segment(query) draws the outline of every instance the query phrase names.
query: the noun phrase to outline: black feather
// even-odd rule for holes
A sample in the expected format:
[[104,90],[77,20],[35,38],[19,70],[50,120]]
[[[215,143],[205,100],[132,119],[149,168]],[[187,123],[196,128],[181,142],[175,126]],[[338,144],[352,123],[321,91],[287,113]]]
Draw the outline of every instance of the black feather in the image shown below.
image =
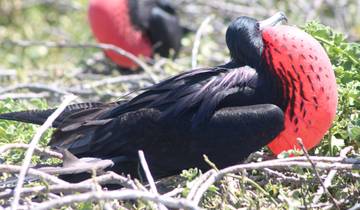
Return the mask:
[[[56,109],[49,109],[47,110],[32,110],[16,112],[0,114],[0,119],[18,121],[22,122],[35,124],[42,125],[47,119]],[[100,107],[104,104],[100,103],[94,103],[86,102],[88,103],[83,103],[75,104],[67,106],[63,112],[59,115],[52,125],[55,129],[56,128],[62,123],[64,119],[73,114],[83,110],[92,109],[98,107]]]
[[169,57],[171,50],[175,51],[173,52],[175,57],[180,49],[181,44],[181,40],[182,36],[190,31],[187,28],[180,25],[176,11],[170,0],[129,0],[130,16],[133,24],[147,34],[153,45],[154,51],[164,57]]

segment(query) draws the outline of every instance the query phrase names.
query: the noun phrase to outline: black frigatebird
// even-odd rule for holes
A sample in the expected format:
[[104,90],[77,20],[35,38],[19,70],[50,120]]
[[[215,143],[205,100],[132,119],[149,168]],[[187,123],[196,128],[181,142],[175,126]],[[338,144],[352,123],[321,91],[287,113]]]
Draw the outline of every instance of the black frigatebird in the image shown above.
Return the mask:
[[[53,147],[65,148],[78,157],[93,157],[113,160],[115,164],[111,170],[137,176],[139,163],[137,150],[143,150],[154,177],[159,178],[177,174],[184,169],[195,167],[205,170],[209,168],[203,160],[204,153],[220,168],[241,162],[251,153],[270,143],[270,148],[277,154],[284,150],[298,148],[296,137],[303,138],[306,148],[312,148],[319,142],[329,127],[335,115],[337,96],[335,79],[328,56],[318,42],[309,35],[295,27],[274,25],[286,19],[284,13],[278,13],[269,19],[262,21],[243,16],[232,21],[226,32],[226,42],[230,51],[231,59],[228,63],[214,67],[196,69],[182,73],[152,86],[129,101],[109,103],[86,103],[70,105],[53,125],[56,129],[49,144]],[[0,118],[40,124],[51,114],[53,110],[29,111],[1,114]]]

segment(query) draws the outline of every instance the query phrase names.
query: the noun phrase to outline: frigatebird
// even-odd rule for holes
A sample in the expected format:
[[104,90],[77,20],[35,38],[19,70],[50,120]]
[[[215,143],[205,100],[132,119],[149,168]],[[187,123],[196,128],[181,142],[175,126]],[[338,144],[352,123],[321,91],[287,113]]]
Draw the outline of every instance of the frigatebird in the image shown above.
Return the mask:
[[[143,149],[154,177],[159,178],[177,174],[184,169],[196,167],[204,171],[210,167],[202,160],[205,153],[220,169],[240,162],[250,154],[268,144],[275,154],[288,149],[299,148],[296,142],[297,137],[302,138],[307,148],[312,148],[321,140],[334,118],[337,104],[337,95],[335,77],[328,56],[319,43],[309,35],[295,27],[277,24],[285,20],[285,15],[280,12],[262,22],[250,17],[242,16],[232,21],[226,32],[226,42],[230,52],[231,59],[228,63],[214,67],[196,69],[181,73],[152,86],[130,100],[111,103],[85,103],[69,105],[53,125],[56,129],[49,144],[53,147],[65,148],[78,157],[93,157],[113,160],[115,164],[111,170],[137,177],[139,168],[138,151]],[[14,120],[39,124],[43,123],[53,110],[29,111],[1,114],[0,119]]]
[[[175,8],[169,0],[89,0],[88,17],[93,34],[98,42],[103,43],[112,44],[121,48],[137,56],[150,57],[154,54],[158,54],[163,57],[176,56],[180,49],[182,36],[190,30],[181,26]],[[136,69],[137,65],[126,57],[119,55],[112,51],[105,51],[106,55],[114,62],[123,68]]]

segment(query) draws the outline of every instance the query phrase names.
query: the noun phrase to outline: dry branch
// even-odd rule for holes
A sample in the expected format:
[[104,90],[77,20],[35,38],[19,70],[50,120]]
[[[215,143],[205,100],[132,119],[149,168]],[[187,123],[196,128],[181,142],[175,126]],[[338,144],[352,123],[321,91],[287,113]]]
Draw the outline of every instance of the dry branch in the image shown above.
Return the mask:
[[90,172],[96,171],[100,172],[107,168],[112,166],[114,165],[113,161],[109,160],[98,160],[94,162],[88,162],[82,161],[79,159],[81,162],[73,166],[69,167],[45,167],[39,168],[39,170],[49,174],[55,174],[59,175],[70,174],[76,174],[86,172],[92,173]]
[[251,7],[238,4],[231,3],[223,1],[211,1],[201,0],[199,3],[212,8],[216,10],[216,11],[221,10],[226,12],[230,12],[235,14],[238,16],[239,14],[251,16],[262,15],[269,14],[269,11],[264,8],[260,7],[255,7],[253,6]]
[[265,172],[270,174],[273,175],[274,175],[282,179],[282,180],[286,180],[291,183],[291,182],[293,183],[294,182],[298,182],[302,180],[298,177],[285,176],[285,175],[277,171],[269,169],[270,168],[265,168],[264,170]]
[[24,84],[17,84],[9,87],[1,88],[0,89],[0,95],[3,94],[21,89],[27,89],[34,92],[44,91],[56,94],[63,95],[68,95],[72,93],[74,94],[83,95],[88,95],[92,93],[87,90],[82,90],[78,88],[64,88],[52,85],[37,83],[30,83],[32,84],[26,83],[22,83]]
[[[27,172],[28,175],[35,176],[40,178],[48,182],[56,184],[67,184],[67,182],[60,179],[55,176],[54,176],[38,170],[37,169],[29,168]],[[0,167],[0,173],[18,173],[20,172],[22,168],[21,166],[13,165],[5,165],[1,164]]]
[[28,89],[31,91],[36,91],[34,92],[40,91],[44,91],[51,92],[63,95],[67,95],[71,94],[67,91],[57,87],[49,85],[43,84],[38,84],[34,83],[30,84],[24,83],[26,84],[16,84],[16,85],[0,89],[0,94],[4,94],[5,93],[14,91],[20,89]]
[[[335,157],[317,156],[309,156],[310,160],[314,162],[320,162],[331,163],[338,162],[352,164],[360,164],[360,159],[356,158],[339,157]],[[283,162],[296,161],[306,161],[308,160],[307,157],[301,156],[299,157],[291,157],[278,159],[270,160],[269,161]]]
[[[39,186],[21,189],[21,193],[22,197],[31,195],[35,195],[41,193],[61,193],[66,195],[67,194],[81,192],[87,192],[92,190],[94,186],[92,185],[94,184],[82,184],[78,183],[76,184],[65,184],[57,185],[43,186]],[[0,197],[1,199],[5,199],[9,198],[14,195],[14,190],[10,189],[7,189],[2,192],[0,192]]]
[[86,89],[95,88],[101,86],[117,83],[122,83],[132,81],[138,81],[142,80],[149,79],[149,76],[145,74],[135,74],[133,75],[121,75],[121,76],[105,78],[105,79],[93,82],[93,83],[81,85],[79,87],[85,88]]
[[[332,179],[334,178],[337,172],[337,170],[335,169],[331,170],[330,171],[326,178],[324,182],[324,187],[327,189],[331,184]],[[319,187],[316,193],[316,195],[313,200],[313,203],[318,203],[324,192],[324,188]],[[345,158],[346,158],[346,154],[352,150],[352,147],[346,147],[340,151],[340,157]]]
[[186,199],[193,200],[194,197],[197,191],[206,180],[216,172],[215,169],[212,169],[208,171],[207,172],[200,176],[196,179],[195,179],[190,191]]
[[141,165],[145,173],[148,183],[149,183],[151,192],[158,194],[158,193],[154,180],[152,176],[146,160],[144,154],[142,150],[139,150],[138,153]]
[[[154,193],[155,195],[159,195],[153,178],[149,168],[147,162],[145,158],[144,152],[141,150],[140,151],[139,149],[138,154],[140,161],[142,167],[144,171],[148,182],[150,186],[150,192]],[[163,205],[162,204],[157,202],[158,209],[161,210],[166,210],[167,208]]]
[[301,138],[297,138],[298,143],[301,147],[302,151],[304,152],[305,156],[308,160],[311,165],[314,172],[315,176],[318,180],[324,191],[328,195],[330,199],[337,209],[341,209],[340,208],[338,204],[338,200],[337,202],[336,200],[328,190],[326,186],[324,184],[317,169],[316,164],[311,160],[307,150],[304,145]]
[[184,188],[176,188],[171,191],[164,194],[162,195],[172,197],[176,196],[184,191]]
[[17,73],[15,69],[4,69],[0,68],[0,77],[14,77],[18,74]]
[[[180,205],[191,205],[186,207],[197,209],[196,205],[200,200],[210,185],[221,179],[229,173],[236,173],[248,169],[262,169],[273,168],[282,169],[294,166],[309,168],[314,167],[306,159],[297,157],[298,158],[291,158],[279,159],[253,163],[237,165],[223,169],[218,172],[211,170],[202,175],[196,180],[190,193],[187,199],[180,199],[171,198],[167,195],[159,195],[155,193],[149,192],[144,188],[138,188],[132,180],[111,172],[76,184],[65,183],[53,185],[46,187],[44,186],[22,189],[22,195],[33,195],[39,192],[58,193],[68,194],[76,192],[85,193],[77,195],[71,195],[45,202],[39,205],[33,206],[34,207],[43,209],[54,208],[69,204],[76,202],[87,201],[94,201],[114,199],[132,200],[133,199],[142,199],[162,204],[172,208],[180,208],[185,207]],[[332,169],[343,169],[347,170],[356,169],[360,169],[360,160],[352,158],[334,157],[309,157],[316,165],[317,169],[327,170]],[[115,183],[120,184],[128,188],[137,189],[133,191],[122,190],[106,192],[102,191],[90,191],[94,189],[94,179],[97,184],[110,184]],[[7,198],[11,196],[14,191],[8,190],[0,194],[0,197]],[[177,189],[175,195],[182,191]],[[33,172],[31,168],[28,173]],[[15,166],[19,170],[20,166]],[[192,199],[194,203],[190,202]],[[128,193],[133,192],[134,194]],[[1,173],[1,165],[0,170]]]
[[43,125],[38,128],[36,133],[34,137],[31,141],[25,155],[19,176],[19,177],[14,193],[14,199],[12,203],[11,208],[14,210],[16,210],[19,202],[22,188],[25,178],[27,172],[28,172],[31,161],[32,156],[36,146],[44,132],[50,127],[52,126],[52,124],[56,119],[65,109],[68,104],[76,98],[76,96],[72,95],[66,96],[62,104],[55,110],[53,114],[50,115]]
[[50,94],[46,92],[41,92],[43,93],[12,93],[0,95],[0,100],[11,99],[33,99],[42,98],[46,98],[50,97]]
[[125,189],[125,190],[104,191],[100,192],[92,192],[74,195],[65,196],[59,199],[52,200],[44,202],[35,207],[37,208],[35,209],[42,210],[57,208],[74,203],[78,202],[87,201],[95,201],[116,199],[119,200],[128,200],[141,199],[151,201],[162,204],[171,208],[175,208],[180,209],[180,208],[192,210],[198,210],[202,209],[192,202],[181,198],[177,199],[166,196],[157,195],[153,193],[136,190]]
[[[0,154],[2,155],[8,151],[8,150],[15,149],[28,149],[29,147],[29,145],[27,144],[19,143],[15,143],[13,144],[7,144],[0,146]],[[34,151],[36,154],[45,155],[62,159],[63,155],[62,154],[52,150],[38,147],[37,148],[36,146]]]
[[214,17],[214,15],[210,15],[205,18],[198,29],[196,33],[194,42],[192,52],[192,67],[194,70],[197,66],[197,59],[200,45],[202,34],[203,36],[204,29],[208,26],[210,22]]
[[[295,167],[308,168],[312,168],[312,164],[308,162],[298,161],[294,161],[295,158],[288,158],[284,159],[272,160],[254,163],[244,164],[237,165],[229,167],[223,169],[218,172],[214,172],[197,188],[192,189],[197,192],[194,193],[193,199],[195,203],[199,203],[201,198],[210,186],[216,182],[220,180],[225,176],[230,173],[238,173],[244,170],[248,170],[270,168],[277,169],[282,168]],[[354,160],[352,158],[350,162],[356,162],[354,163],[343,163],[348,161],[347,158],[342,161],[338,158],[328,157],[318,157],[318,159],[323,159],[328,161],[316,161],[316,168],[319,170],[329,170],[333,169],[344,170],[360,170],[360,159]],[[210,174],[206,173],[201,176],[207,176]],[[312,157],[308,157],[312,160]]]
[[360,208],[360,203],[357,203],[352,207],[347,210],[359,210]]
[[84,183],[84,184],[92,182],[95,180],[98,184],[102,185],[109,184],[119,184],[127,188],[134,189],[138,189],[133,180],[129,177],[125,177],[110,171],[105,174],[97,177],[95,177],[81,182],[79,183]]
[[[113,172],[109,172],[103,175],[86,180],[79,183],[68,183],[58,184],[46,186],[38,186],[26,188],[21,191],[22,196],[27,196],[45,192],[48,193],[61,193],[66,195],[71,193],[82,192],[87,192],[91,191],[94,187],[94,182],[101,185],[112,184],[118,184],[127,188],[132,189],[138,189],[132,180],[128,178],[124,177]],[[12,196],[15,190],[8,189],[0,193],[0,198],[5,199],[3,198],[8,198]]]

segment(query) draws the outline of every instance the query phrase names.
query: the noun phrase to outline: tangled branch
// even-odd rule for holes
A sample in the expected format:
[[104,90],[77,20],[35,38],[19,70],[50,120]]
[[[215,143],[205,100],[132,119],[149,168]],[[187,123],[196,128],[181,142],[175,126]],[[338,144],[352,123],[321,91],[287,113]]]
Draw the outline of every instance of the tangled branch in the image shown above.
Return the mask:
[[30,143],[29,147],[26,152],[22,167],[21,168],[18,181],[14,192],[14,199],[12,203],[12,209],[16,210],[19,202],[22,188],[25,178],[27,172],[29,168],[32,156],[34,152],[36,146],[44,132],[49,128],[56,119],[65,109],[68,104],[76,98],[76,96],[72,95],[68,95],[64,100],[62,104],[55,110],[53,114],[52,113],[40,128],[38,129],[34,137]]

